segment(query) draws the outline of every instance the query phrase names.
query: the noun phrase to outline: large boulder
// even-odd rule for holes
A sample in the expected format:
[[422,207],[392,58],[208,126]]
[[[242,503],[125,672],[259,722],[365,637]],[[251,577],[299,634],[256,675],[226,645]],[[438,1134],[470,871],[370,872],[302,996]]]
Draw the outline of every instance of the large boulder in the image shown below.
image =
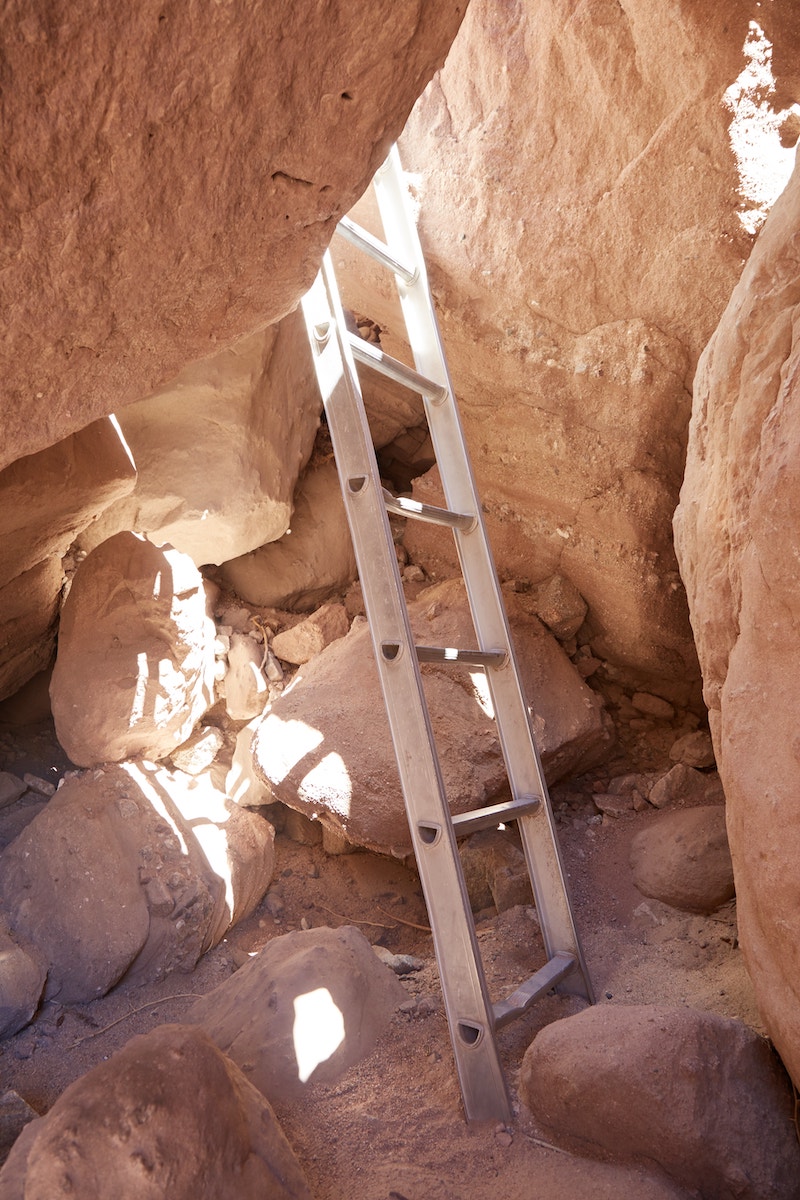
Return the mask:
[[692,809],[669,812],[650,822],[634,836],[631,846],[631,864],[635,886],[645,895],[682,910],[710,913],[733,897],[735,892],[732,862],[726,834],[725,809],[719,806],[699,806]]
[[770,1196],[787,1200],[800,1198],[800,1149],[791,1117],[792,1107],[787,1078],[767,1041],[740,1022],[683,1007],[602,1005],[548,1025],[538,1034],[524,1056],[519,1093],[550,1140],[577,1153],[629,1162],[656,1163],[678,1183],[709,1200],[762,1200]]
[[29,1122],[0,1172],[0,1195],[6,1200],[65,1200],[78,1196],[83,1200],[103,1200],[110,1195],[129,1198],[167,1197],[171,1200],[312,1200],[304,1175],[267,1101],[199,1028],[169,1024],[131,1041],[125,1048],[69,1086],[45,1117]]
[[[401,856],[411,852],[407,821],[368,625],[356,620],[347,636],[332,643],[301,670],[292,685],[271,705],[251,741],[256,770],[269,785],[273,797],[339,830],[353,843]],[[586,769],[605,755],[611,741],[600,700],[584,683],[555,640],[537,620],[520,609],[510,613],[523,682],[535,714],[534,725],[549,782]],[[426,695],[449,802],[454,813],[485,804],[504,784],[506,775],[494,720],[489,716],[483,673],[429,664],[423,667]],[[475,633],[460,579],[426,589],[408,608],[417,643],[431,645],[473,646]]]
[[187,739],[198,720],[213,702],[214,647],[215,627],[208,613],[203,579],[190,559],[170,547],[159,547],[128,531],[108,539],[84,560],[76,572],[62,613],[56,661],[50,687],[53,716],[59,741],[75,765],[88,766],[142,756],[155,760],[167,756]]
[[[752,242],[751,230],[777,194],[774,184],[755,195],[741,157],[781,154],[788,173],[792,151],[779,143],[780,114],[795,98],[798,24],[762,5],[756,17],[740,0],[725,0],[711,8],[665,0],[602,0],[578,7],[568,0],[535,0],[499,7],[490,0],[473,0],[447,61],[416,106],[399,143],[419,207],[419,228],[500,571],[536,583],[559,569],[589,602],[591,638],[598,656],[678,701],[699,700],[699,673],[668,527],[682,478],[693,368],[730,295]],[[377,321],[385,349],[398,325],[381,279],[346,247],[338,248],[353,305]],[[775,48],[771,62],[781,94],[751,71],[752,17]],[[432,531],[416,524],[410,531],[423,562],[434,557]],[[768,63],[771,48],[761,40],[757,48]],[[452,555],[452,538],[440,543]]]
[[41,956],[32,955],[14,942],[0,921],[0,1039],[10,1036],[30,1022],[39,1004],[44,989],[46,968]]
[[772,211],[723,318],[699,365],[685,481],[675,521],[676,545],[689,597],[717,761],[727,800],[728,830],[735,873],[741,943],[765,1025],[795,1079],[800,1083],[800,912],[795,894],[800,835],[797,807],[800,773],[795,715],[800,699],[800,523],[798,519],[800,422],[796,401],[800,364],[796,332],[800,313],[800,172],[795,171],[789,186]]
[[303,1094],[312,1083],[331,1083],[369,1053],[407,993],[393,973],[380,962],[362,932],[347,925],[337,930],[326,928],[294,932],[275,939],[226,982],[195,1003],[186,1015],[185,1021],[201,1025],[221,1049],[239,1065],[251,1083],[272,1102]]
[[191,365],[153,395],[119,411],[119,424],[136,462],[138,477],[133,493],[112,505],[79,539],[79,545],[88,551],[122,529],[146,534],[156,543],[167,542],[190,556],[197,565],[217,564],[281,537],[290,525],[293,495],[299,472],[309,458],[317,429],[321,402],[300,311],[262,332],[250,336],[212,357]]
[[160,978],[172,971],[191,971],[202,953],[221,940],[229,926],[250,914],[267,890],[274,868],[274,829],[261,817],[231,803],[204,778],[196,778],[145,762],[109,766],[66,779],[46,807],[0,855],[0,903],[13,936],[33,948],[47,966],[46,994],[66,1003],[91,1000],[105,993],[124,976],[135,982]]
[[136,480],[136,470],[115,421],[103,418],[41,452],[26,456],[0,472],[0,699],[17,691],[31,677],[50,662],[54,650],[57,621],[64,578],[61,559],[77,535],[111,503],[130,492]]
[[2,11],[6,95],[2,133],[5,161],[0,217],[5,252],[2,305],[4,319],[1,465],[61,439],[95,419],[150,394],[185,366],[286,315],[311,282],[339,217],[363,190],[435,69],[440,66],[463,17],[465,3],[404,0],[368,7],[336,1],[323,7],[281,0],[269,4],[166,8],[155,0],[111,8],[94,0],[76,12],[69,0],[54,0],[44,11],[16,2]]

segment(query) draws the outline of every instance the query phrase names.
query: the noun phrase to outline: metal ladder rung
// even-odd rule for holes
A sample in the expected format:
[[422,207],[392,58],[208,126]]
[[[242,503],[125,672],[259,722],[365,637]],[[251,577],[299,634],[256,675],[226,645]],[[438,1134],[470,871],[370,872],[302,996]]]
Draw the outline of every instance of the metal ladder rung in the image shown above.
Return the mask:
[[383,495],[387,510],[395,514],[437,525],[453,528],[457,528],[465,532],[469,532],[477,526],[477,517],[473,515],[458,513],[438,507],[426,504],[404,497],[396,497],[384,487]]
[[357,335],[348,332],[348,342],[354,358],[358,361],[411,390],[415,391],[435,404],[441,404],[449,396],[449,389],[422,375],[404,363],[386,354],[378,348],[362,339]]
[[504,1000],[493,1005],[495,1029],[499,1029],[517,1018],[540,996],[549,991],[574,970],[578,964],[574,956],[565,952],[559,951],[539,970],[522,983]]
[[508,653],[504,650],[461,650],[454,647],[436,647],[415,645],[417,660],[421,663],[435,663],[472,665],[484,667],[503,667],[508,661]]
[[524,796],[513,800],[458,814],[452,815],[451,821],[458,838],[484,829],[495,828],[500,824],[516,820],[524,816],[533,815],[542,811],[542,798],[538,796]]
[[345,239],[403,279],[407,285],[413,284],[420,274],[416,268],[410,268],[394,256],[388,246],[347,217],[342,217],[337,226],[337,230]]

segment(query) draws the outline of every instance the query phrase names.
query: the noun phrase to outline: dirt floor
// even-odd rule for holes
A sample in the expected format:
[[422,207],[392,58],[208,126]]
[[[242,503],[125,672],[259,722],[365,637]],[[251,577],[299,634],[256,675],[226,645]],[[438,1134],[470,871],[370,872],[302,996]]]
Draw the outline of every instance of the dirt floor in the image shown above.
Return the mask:
[[[283,913],[274,918],[266,901],[203,959],[191,976],[174,975],[151,987],[119,987],[105,998],[84,1005],[45,1004],[33,1025],[0,1044],[0,1089],[13,1088],[38,1112],[45,1112],[69,1083],[124,1045],[129,1038],[165,1022],[180,1021],[195,997],[218,985],[272,938],[304,926],[354,924],[373,942],[424,960],[424,968],[402,979],[411,997],[426,999],[412,1014],[398,1013],[372,1055],[331,1086],[312,1085],[302,1100],[274,1106],[317,1200],[524,1200],[555,1197],[643,1200],[686,1195],[648,1171],[577,1158],[549,1146],[517,1099],[516,1083],[523,1052],[541,1026],[575,1011],[581,1001],[550,996],[498,1035],[516,1110],[512,1126],[468,1128],[464,1121],[423,900],[416,871],[398,862],[361,851],[329,857],[320,845],[301,844],[278,833],[276,873],[269,894],[283,901]],[[561,846],[586,957],[600,1004],[669,1003],[698,1006],[760,1026],[737,944],[734,902],[708,917],[684,914],[641,896],[630,881],[628,850],[632,836],[656,815],[654,810],[601,819],[590,798],[610,777],[632,767],[667,767],[669,732],[643,740],[613,764],[553,792]],[[533,907],[520,906],[503,913],[480,913],[476,928],[493,997],[498,998],[543,963],[543,950]],[[67,766],[47,720],[11,725],[7,708],[0,716],[0,768],[56,780]],[[37,807],[29,798],[0,813],[0,847],[10,840]]]

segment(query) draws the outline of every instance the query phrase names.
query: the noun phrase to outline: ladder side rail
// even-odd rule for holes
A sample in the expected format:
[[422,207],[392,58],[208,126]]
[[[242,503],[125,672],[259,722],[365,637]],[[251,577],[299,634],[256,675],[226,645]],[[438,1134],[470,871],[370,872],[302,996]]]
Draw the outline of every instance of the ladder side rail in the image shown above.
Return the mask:
[[[380,481],[357,378],[342,331],[346,328],[328,255],[323,270],[303,302],[316,367],[340,477],[386,706],[420,877],[430,913],[436,955],[443,977],[443,994],[468,1120],[496,1119],[510,1113],[508,1094],[494,1036],[494,1019],[435,746],[392,541]],[[384,643],[400,648],[391,659],[383,654]],[[321,346],[319,335],[327,327],[327,341]]]
[[398,243],[404,260],[416,264],[417,276],[411,285],[397,277],[398,290],[418,372],[447,388],[447,399],[438,403],[424,402],[448,508],[477,514],[476,526],[469,532],[453,530],[480,648],[507,648],[509,665],[486,672],[508,775],[514,795],[540,794],[549,813],[520,818],[519,826],[548,957],[561,950],[568,950],[577,961],[584,980],[572,979],[562,986],[564,991],[577,987],[591,999],[591,988],[572,913],[567,880],[555,835],[549,795],[513,650],[510,632],[463,433],[428,284],[427,273],[415,225],[410,216],[397,151],[394,147],[383,169],[374,177],[375,192],[387,236]]

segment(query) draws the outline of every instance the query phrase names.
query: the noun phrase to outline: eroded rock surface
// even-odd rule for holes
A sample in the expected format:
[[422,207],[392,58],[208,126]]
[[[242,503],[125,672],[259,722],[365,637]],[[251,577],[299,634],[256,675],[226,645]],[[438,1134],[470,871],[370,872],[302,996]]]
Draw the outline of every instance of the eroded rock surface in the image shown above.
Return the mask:
[[[738,118],[749,112],[748,147],[781,152],[775,124],[792,95],[771,93],[744,76],[753,14],[735,0],[712,12],[663,0],[575,6],[563,0],[511,3],[500,10],[489,0],[473,0],[447,62],[420,99],[402,136],[401,153],[420,207],[420,231],[494,551],[502,573],[538,583],[557,570],[569,578],[588,603],[592,644],[598,657],[680,703],[699,700],[699,672],[668,526],[681,484],[693,368],[729,297],[753,240],[741,220],[760,221],[776,191],[747,192],[731,129],[734,84]],[[389,352],[397,323],[382,285],[347,248],[337,248],[358,306],[377,322]],[[416,524],[409,530],[411,557],[441,576],[452,571],[452,541]],[[784,19],[773,68],[795,79],[796,33]],[[778,14],[757,15],[769,41]]]
[[57,656],[50,687],[53,715],[59,741],[75,765],[88,766],[142,756],[153,760],[165,757],[186,740],[196,723],[213,701],[214,623],[207,615],[204,583],[192,560],[169,547],[158,547],[127,531],[111,537],[86,558],[77,570],[62,613]]
[[124,1049],[69,1086],[46,1116],[28,1123],[0,1173],[0,1194],[6,1200],[66,1200],[77,1195],[84,1200],[102,1200],[110,1193],[128,1197],[170,1196],[170,1200],[192,1200],[213,1196],[223,1200],[312,1200],[300,1167],[267,1101],[203,1032],[195,1027],[167,1025],[132,1040]]
[[735,871],[741,941],[766,1027],[795,1079],[800,1081],[800,912],[796,900],[796,866],[800,852],[797,800],[800,776],[794,715],[800,702],[800,607],[800,528],[797,513],[800,426],[796,401],[800,368],[797,331],[800,318],[800,174],[796,170],[788,188],[773,209],[719,326],[699,366],[685,481],[676,518],[676,544],[689,597],[716,756],[727,799],[729,836]]
[[[346,638],[336,641],[304,667],[292,686],[271,705],[251,741],[257,771],[270,786],[274,798],[338,827],[351,843],[400,855],[410,852],[408,826],[367,623],[355,622]],[[524,687],[535,714],[533,722],[549,781],[586,769],[605,755],[611,740],[599,698],[585,685],[553,638],[536,619],[519,609],[510,614]],[[479,690],[484,677],[476,673],[477,684],[466,670],[427,665],[423,669],[426,693],[449,801],[454,813],[486,803],[507,779],[495,727],[485,708],[488,699]],[[475,636],[461,582],[453,580],[426,590],[408,607],[413,630],[418,644],[470,646]]]
[[228,980],[191,1007],[186,1020],[201,1025],[221,1049],[239,1065],[248,1079],[272,1102],[303,1094],[309,1084],[333,1082],[355,1063],[370,1053],[397,1007],[408,996],[395,976],[379,961],[363,934],[351,925],[334,930],[325,928],[290,933],[274,940]]
[[520,1085],[521,1095],[551,1139],[574,1152],[619,1160],[658,1163],[676,1182],[715,1200],[761,1200],[768,1195],[793,1200],[800,1196],[800,1153],[791,1117],[791,1102],[787,1079],[767,1042],[740,1022],[682,1007],[601,1005],[549,1025],[538,1034],[524,1057]]
[[200,13],[190,8],[166,9],[150,0],[129,9],[91,4],[77,13],[67,0],[59,0],[44,11],[16,2],[3,11],[8,99],[3,111],[3,137],[7,160],[0,216],[7,256],[1,304],[7,335],[3,355],[3,464],[59,440],[100,416],[149,395],[186,365],[286,315],[309,285],[338,218],[364,189],[421,91],[443,59],[464,15],[464,3],[385,3],[377,9],[341,3],[311,8],[287,0],[255,7],[237,3]]
[[219,941],[230,924],[251,913],[267,889],[274,868],[274,829],[262,817],[231,804],[204,778],[198,779],[145,762],[108,766],[67,779],[50,802],[0,855],[0,900],[12,933],[33,947],[47,966],[46,994],[66,1003],[89,1000],[106,993],[125,974],[131,979],[157,979],[173,970],[190,971],[203,952]]

